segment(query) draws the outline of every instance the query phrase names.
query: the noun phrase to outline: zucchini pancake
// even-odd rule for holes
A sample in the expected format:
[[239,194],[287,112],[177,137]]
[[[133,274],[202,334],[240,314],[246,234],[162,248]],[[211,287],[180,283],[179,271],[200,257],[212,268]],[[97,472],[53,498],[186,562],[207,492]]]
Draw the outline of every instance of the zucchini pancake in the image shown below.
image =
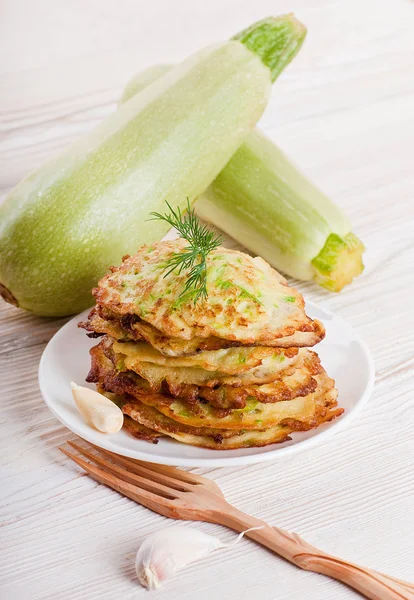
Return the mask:
[[215,247],[203,258],[205,294],[196,300],[188,292],[189,268],[179,268],[180,260],[189,249],[185,240],[180,238],[142,247],[133,257],[126,256],[118,268],[113,267],[93,291],[96,302],[86,321],[79,324],[93,338],[99,338],[99,343],[91,349],[91,368],[86,381],[96,383],[99,391],[121,407],[124,414],[124,428],[137,438],[156,443],[160,437],[166,436],[187,444],[220,450],[267,445],[288,440],[292,432],[312,429],[342,414],[343,410],[337,406],[337,392],[334,381],[325,372],[316,353],[309,349],[323,339],[325,332],[322,323],[307,316],[302,295],[289,286],[284,278],[260,258],[222,247]]

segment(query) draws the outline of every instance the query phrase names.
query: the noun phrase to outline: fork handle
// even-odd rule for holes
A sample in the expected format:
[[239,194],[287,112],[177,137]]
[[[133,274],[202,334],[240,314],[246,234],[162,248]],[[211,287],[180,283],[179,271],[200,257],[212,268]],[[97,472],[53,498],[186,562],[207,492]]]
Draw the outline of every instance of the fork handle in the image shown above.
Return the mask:
[[254,527],[262,527],[262,529],[247,532],[245,535],[271,550],[302,569],[317,572],[341,581],[371,600],[414,600],[414,584],[401,581],[375,571],[349,562],[323,552],[309,544],[298,535],[270,525],[265,522],[244,513],[228,504],[225,510],[218,512],[216,522],[239,532]]

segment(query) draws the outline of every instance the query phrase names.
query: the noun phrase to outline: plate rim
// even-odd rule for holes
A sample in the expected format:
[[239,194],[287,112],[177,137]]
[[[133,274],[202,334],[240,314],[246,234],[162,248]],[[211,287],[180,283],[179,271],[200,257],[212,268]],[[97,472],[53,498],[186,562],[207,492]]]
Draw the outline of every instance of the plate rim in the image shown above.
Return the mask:
[[[311,301],[306,301],[307,307],[325,313],[328,317],[341,321],[348,327],[352,329],[356,341],[360,344],[365,356],[368,368],[368,379],[363,393],[358,401],[352,409],[333,422],[330,426],[311,437],[297,442],[289,446],[278,448],[276,443],[274,449],[250,455],[230,457],[226,456],[214,458],[207,457],[203,458],[180,457],[172,458],[166,455],[149,454],[144,451],[138,450],[122,449],[122,455],[113,445],[110,438],[103,437],[99,446],[116,454],[142,461],[171,466],[216,468],[256,464],[270,461],[282,456],[286,457],[299,451],[312,448],[346,427],[361,411],[372,394],[375,382],[375,364],[369,347],[352,325],[344,319],[333,312]],[[75,319],[79,319],[90,308],[73,317],[66,323],[51,337],[43,351],[39,364],[38,373],[38,383],[43,400],[53,414],[68,430],[94,445],[98,445],[87,432],[80,432],[77,427],[70,424],[55,410],[53,404],[48,399],[48,395],[43,384],[46,359],[48,349],[53,340],[64,335],[65,330],[70,327]]]

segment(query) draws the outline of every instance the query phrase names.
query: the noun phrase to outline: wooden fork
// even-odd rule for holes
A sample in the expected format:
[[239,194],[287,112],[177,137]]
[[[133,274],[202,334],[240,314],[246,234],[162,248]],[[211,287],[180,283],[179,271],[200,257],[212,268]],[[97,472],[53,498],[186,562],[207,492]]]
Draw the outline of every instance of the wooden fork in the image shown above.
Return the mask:
[[226,501],[220,489],[212,480],[177,468],[139,461],[119,456],[111,452],[92,446],[93,451],[70,441],[69,445],[88,460],[72,453],[64,447],[60,447],[61,451],[75,462],[97,481],[108,486],[138,503],[168,518],[211,522],[222,525],[239,532],[256,527],[260,529],[247,532],[246,535],[302,569],[316,572],[336,579],[346,584],[372,600],[414,600],[414,585],[375,571],[346,561],[325,553],[310,545],[298,535],[269,525],[265,522],[241,512]]

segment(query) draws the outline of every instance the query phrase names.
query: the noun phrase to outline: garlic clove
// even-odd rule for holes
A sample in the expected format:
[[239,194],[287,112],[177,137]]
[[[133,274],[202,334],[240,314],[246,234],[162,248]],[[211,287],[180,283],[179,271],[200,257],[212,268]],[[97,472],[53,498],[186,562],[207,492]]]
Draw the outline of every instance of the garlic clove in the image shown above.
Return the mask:
[[138,579],[141,584],[151,590],[159,587],[162,582],[170,578],[180,569],[191,563],[204,557],[214,550],[226,547],[219,539],[190,527],[179,525],[165,527],[161,530],[149,535],[142,543],[137,553],[135,566]]
[[76,405],[80,413],[87,423],[96,429],[104,433],[116,433],[122,428],[124,418],[121,409],[110,400],[96,391],[76,384],[77,383],[71,382],[72,394]]
[[136,555],[135,567],[138,579],[141,584],[151,590],[158,588],[163,582],[171,577],[179,570],[187,565],[204,557],[215,550],[230,547],[238,543],[246,532],[263,528],[263,526],[254,527],[241,532],[231,544],[224,544],[217,538],[194,528],[182,525],[172,525],[164,528],[149,535],[142,543]]

